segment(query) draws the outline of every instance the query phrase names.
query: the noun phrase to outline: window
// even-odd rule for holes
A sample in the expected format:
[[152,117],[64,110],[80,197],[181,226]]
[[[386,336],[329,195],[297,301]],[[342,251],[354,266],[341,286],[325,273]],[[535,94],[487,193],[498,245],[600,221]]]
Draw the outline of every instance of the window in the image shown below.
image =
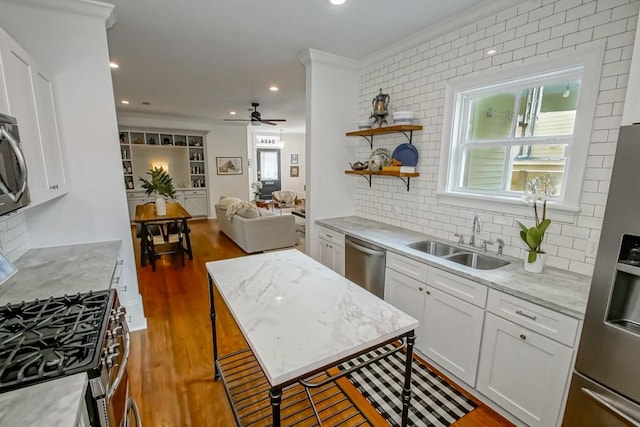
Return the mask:
[[439,195],[503,202],[519,202],[527,180],[551,174],[556,179],[559,192],[553,200],[556,207],[577,210],[590,133],[590,123],[595,106],[599,68],[592,65],[601,55],[592,54],[580,55],[571,65],[568,59],[533,65],[525,69],[500,71],[477,79],[465,79],[448,85],[444,123],[450,126],[443,126],[443,142],[442,165],[450,166],[441,168]]

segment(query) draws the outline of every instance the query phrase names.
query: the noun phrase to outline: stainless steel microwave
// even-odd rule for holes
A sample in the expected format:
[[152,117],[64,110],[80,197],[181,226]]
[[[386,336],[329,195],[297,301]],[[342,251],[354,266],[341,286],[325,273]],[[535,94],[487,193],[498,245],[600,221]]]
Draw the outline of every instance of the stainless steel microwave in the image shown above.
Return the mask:
[[25,159],[21,147],[17,122],[15,118],[0,113],[0,216],[30,204],[30,198],[27,183],[27,169]]

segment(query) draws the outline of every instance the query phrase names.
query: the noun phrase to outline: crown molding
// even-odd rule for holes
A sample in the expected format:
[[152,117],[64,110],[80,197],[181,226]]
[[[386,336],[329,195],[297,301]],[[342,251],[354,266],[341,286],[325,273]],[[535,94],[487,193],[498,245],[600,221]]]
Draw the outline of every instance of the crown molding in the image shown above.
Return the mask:
[[311,64],[315,63],[319,63],[323,64],[355,71],[359,69],[359,65],[358,61],[345,57],[329,53],[314,49],[308,49],[307,51],[303,52],[297,56],[298,60],[306,67]]
[[368,67],[383,60],[403,52],[455,30],[519,4],[532,2],[534,0],[485,0],[469,8],[464,12],[453,15],[432,26],[401,39],[376,52],[361,59],[358,64],[361,69]]
[[4,0],[13,3],[48,9],[68,13],[76,14],[99,19],[104,20],[106,28],[110,28],[116,23],[115,7],[114,5],[92,0]]

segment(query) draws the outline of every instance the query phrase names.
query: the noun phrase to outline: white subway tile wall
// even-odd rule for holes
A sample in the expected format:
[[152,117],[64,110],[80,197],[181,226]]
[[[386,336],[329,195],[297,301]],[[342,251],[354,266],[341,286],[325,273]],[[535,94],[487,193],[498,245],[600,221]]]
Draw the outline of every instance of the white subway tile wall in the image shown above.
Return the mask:
[[24,213],[13,213],[0,217],[0,251],[9,261],[13,262],[25,253],[30,247],[26,218]]
[[[640,2],[625,0],[530,0],[492,16],[436,38],[362,70],[360,78],[360,116],[365,119],[370,114],[371,100],[380,89],[391,96],[390,111],[413,110],[424,130],[413,133],[413,142],[421,155],[417,169],[421,176],[412,179],[409,193],[399,179],[374,177],[370,187],[364,179],[357,179],[356,209],[357,215],[455,241],[454,232],[469,235],[474,215],[478,214],[483,225],[479,238],[494,240],[501,238],[506,242],[505,254],[522,258],[525,252],[515,220],[523,219],[506,208],[504,212],[486,211],[448,206],[437,198],[440,151],[446,84],[449,79],[484,75],[502,68],[570,53],[595,41],[606,40],[606,51],[580,204],[581,209],[574,224],[552,222],[543,246],[548,255],[547,265],[583,274],[592,274],[595,257],[586,255],[587,241],[599,239],[626,90]],[[373,148],[386,147],[390,150],[407,139],[401,136],[376,137]],[[363,143],[358,153],[362,160],[368,158],[369,146]],[[498,52],[490,57],[484,53],[490,47]]]

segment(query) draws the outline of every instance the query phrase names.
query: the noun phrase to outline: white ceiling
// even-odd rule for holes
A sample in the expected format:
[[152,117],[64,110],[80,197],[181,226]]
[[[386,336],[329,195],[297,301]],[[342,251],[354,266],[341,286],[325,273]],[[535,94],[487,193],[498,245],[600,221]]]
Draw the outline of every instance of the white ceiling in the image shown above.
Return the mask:
[[[263,118],[287,118],[286,124],[274,126],[274,130],[302,130],[304,126],[305,92],[305,70],[296,57],[310,48],[354,59],[362,59],[397,41],[478,4],[483,0],[350,0],[338,7],[330,5],[328,0],[106,0],[116,6],[116,24],[107,31],[111,59],[121,66],[112,72],[116,100],[127,99],[132,103],[126,106],[118,104],[118,110],[198,119],[213,123],[231,117],[229,111],[237,111],[237,118],[249,117],[250,102],[257,101]],[[270,85],[277,85],[281,91],[269,92]]]

